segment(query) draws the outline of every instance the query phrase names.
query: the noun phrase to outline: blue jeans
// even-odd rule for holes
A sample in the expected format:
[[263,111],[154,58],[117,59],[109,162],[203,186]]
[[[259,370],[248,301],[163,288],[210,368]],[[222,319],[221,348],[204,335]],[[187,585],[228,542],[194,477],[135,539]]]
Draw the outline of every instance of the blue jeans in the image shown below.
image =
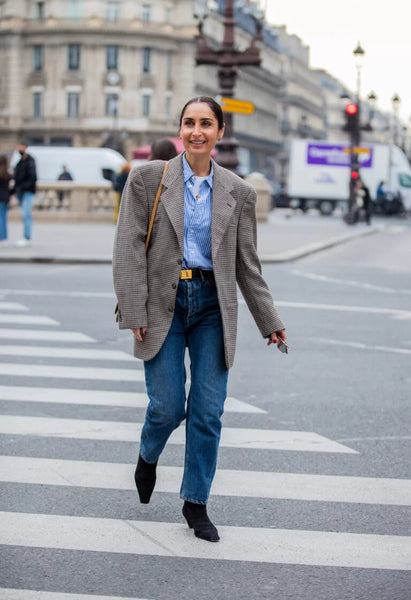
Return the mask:
[[[174,315],[171,327],[162,347],[154,359],[144,362],[146,385],[149,402],[141,435],[140,452],[144,460],[152,464],[158,459],[171,433],[186,419],[186,438],[184,472],[180,493],[182,499],[201,504],[207,503],[216,467],[221,428],[221,421],[227,389],[228,370],[225,363],[222,323],[215,284],[213,279],[180,280],[178,287]],[[187,346],[190,358],[191,385],[187,400],[185,390],[186,374],[184,359]]]
[[32,217],[32,205],[35,197],[34,193],[30,192],[24,192],[21,194],[17,194],[21,214],[23,221],[23,225],[24,231],[23,235],[25,239],[29,240],[31,239]]
[[7,216],[8,204],[5,202],[1,202],[0,200],[0,241],[8,239],[7,238]]

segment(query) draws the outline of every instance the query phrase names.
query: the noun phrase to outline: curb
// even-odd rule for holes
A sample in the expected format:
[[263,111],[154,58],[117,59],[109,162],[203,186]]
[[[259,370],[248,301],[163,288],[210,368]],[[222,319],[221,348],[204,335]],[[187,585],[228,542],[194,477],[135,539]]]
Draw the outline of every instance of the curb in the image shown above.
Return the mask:
[[[321,242],[310,244],[287,252],[274,254],[263,254],[259,257],[262,264],[270,264],[291,262],[336,246],[341,245],[355,239],[383,231],[386,227],[370,227],[370,228],[350,233]],[[88,256],[84,256],[80,257],[67,255],[59,256],[36,255],[30,256],[0,256],[0,263],[51,264],[66,264],[71,265],[75,264],[86,265],[91,264],[111,264],[112,260],[111,256],[102,257]]]
[[333,238],[325,241],[311,244],[281,254],[271,255],[264,255],[260,256],[260,262],[266,264],[291,262],[321,251],[343,244],[358,238],[373,234],[382,232],[386,227],[371,227],[371,228],[358,231]]

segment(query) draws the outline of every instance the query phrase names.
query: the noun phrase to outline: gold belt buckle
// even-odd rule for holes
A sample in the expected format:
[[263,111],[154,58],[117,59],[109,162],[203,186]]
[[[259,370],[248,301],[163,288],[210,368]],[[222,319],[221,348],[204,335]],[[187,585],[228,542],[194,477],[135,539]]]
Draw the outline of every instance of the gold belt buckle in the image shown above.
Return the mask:
[[192,271],[191,269],[187,269],[185,270],[181,270],[180,278],[181,280],[192,279]]

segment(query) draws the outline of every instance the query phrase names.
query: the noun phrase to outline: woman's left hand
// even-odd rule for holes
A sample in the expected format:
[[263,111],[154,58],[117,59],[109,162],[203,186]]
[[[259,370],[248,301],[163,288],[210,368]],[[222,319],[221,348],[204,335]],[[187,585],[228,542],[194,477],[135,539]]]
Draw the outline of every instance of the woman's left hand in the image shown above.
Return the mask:
[[285,329],[274,332],[272,333],[271,333],[268,339],[267,345],[276,344],[280,341],[285,341],[287,336],[286,337]]

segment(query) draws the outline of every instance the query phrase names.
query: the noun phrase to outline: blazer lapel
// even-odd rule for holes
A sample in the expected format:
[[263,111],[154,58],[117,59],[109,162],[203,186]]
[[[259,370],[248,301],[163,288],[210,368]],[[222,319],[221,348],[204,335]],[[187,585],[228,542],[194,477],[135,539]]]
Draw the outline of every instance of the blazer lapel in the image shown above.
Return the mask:
[[184,186],[182,160],[182,156],[180,155],[169,161],[169,166],[163,182],[164,189],[163,189],[160,200],[163,205],[177,236],[178,242],[182,252],[184,243]]
[[213,190],[212,203],[212,251],[213,259],[215,258],[219,247],[235,207],[236,201],[231,192],[233,187],[231,181],[225,174],[225,170],[213,161],[214,165]]

